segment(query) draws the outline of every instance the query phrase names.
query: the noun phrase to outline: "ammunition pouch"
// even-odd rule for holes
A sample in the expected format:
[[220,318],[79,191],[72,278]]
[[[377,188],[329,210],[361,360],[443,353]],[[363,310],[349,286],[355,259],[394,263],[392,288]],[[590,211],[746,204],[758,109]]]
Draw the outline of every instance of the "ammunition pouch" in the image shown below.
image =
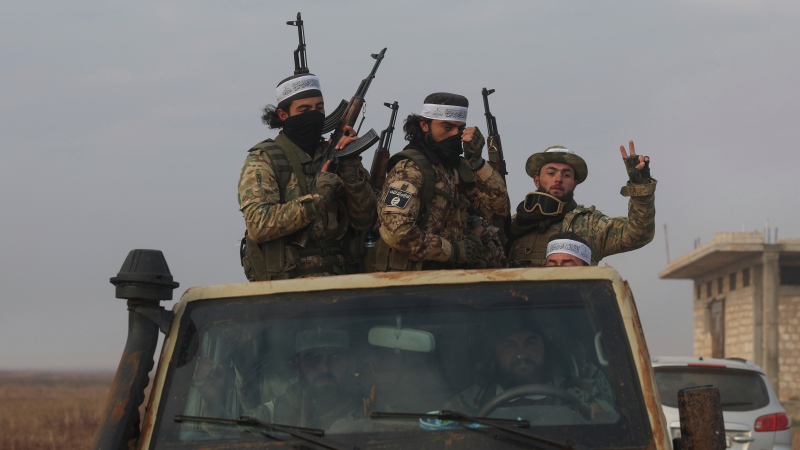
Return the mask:
[[374,262],[372,265],[373,270],[368,269],[368,271],[386,272],[395,271],[409,271],[422,270],[423,261],[410,261],[409,255],[398,252],[393,249],[379,236],[374,249]]
[[249,281],[263,281],[286,278],[281,276],[285,266],[284,239],[282,238],[262,244],[257,243],[245,235],[240,253],[242,265],[246,276]]
[[[241,252],[241,261],[246,276],[249,281],[261,281],[289,279],[324,273],[342,274],[347,273],[341,259],[344,251],[340,242],[336,241],[311,241],[307,247],[301,248],[294,245],[286,245],[286,238],[281,238],[261,244],[260,245],[245,235]],[[302,258],[317,256],[321,257],[321,264],[311,267],[302,267]]]

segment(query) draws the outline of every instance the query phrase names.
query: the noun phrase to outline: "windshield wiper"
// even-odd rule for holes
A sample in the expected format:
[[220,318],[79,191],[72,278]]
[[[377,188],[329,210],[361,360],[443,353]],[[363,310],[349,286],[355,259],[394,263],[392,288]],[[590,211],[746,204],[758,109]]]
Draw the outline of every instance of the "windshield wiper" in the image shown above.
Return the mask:
[[[516,436],[522,437],[530,441],[551,446],[562,449],[569,450],[583,450],[585,447],[570,441],[564,443],[558,442],[527,433],[516,428],[530,428],[530,422],[526,420],[521,420],[505,419],[485,417],[475,417],[467,415],[457,411],[444,410],[438,413],[405,413],[383,412],[372,412],[370,417],[374,419],[415,419],[428,418],[442,420],[449,420],[457,422],[461,425],[475,423],[500,430]],[[467,428],[478,430],[475,428],[467,427]]]
[[[176,415],[174,419],[177,423],[186,422],[199,422],[224,425],[228,425],[249,426],[258,428],[264,431],[283,432],[306,442],[311,443],[330,450],[359,450],[358,447],[348,447],[343,444],[336,443],[329,440],[318,439],[318,437],[324,437],[324,430],[281,424],[269,423],[253,417],[243,416],[238,419],[231,419],[207,417],[182,415]],[[265,434],[269,438],[276,439],[274,435]]]

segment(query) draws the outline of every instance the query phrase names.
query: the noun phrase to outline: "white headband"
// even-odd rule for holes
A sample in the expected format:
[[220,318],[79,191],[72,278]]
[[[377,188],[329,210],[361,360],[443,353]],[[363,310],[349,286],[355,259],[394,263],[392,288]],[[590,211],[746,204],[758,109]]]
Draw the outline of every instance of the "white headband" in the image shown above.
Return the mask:
[[549,242],[547,246],[546,257],[548,257],[554,253],[564,253],[572,255],[582,260],[591,266],[591,251],[589,247],[579,242],[568,239],[558,239]]
[[321,90],[320,82],[318,76],[313,75],[300,76],[302,77],[293,78],[279,85],[276,89],[277,103],[280,103],[284,100],[300,92],[314,89],[322,91]]
[[421,116],[425,118],[439,120],[449,120],[462,122],[466,122],[468,107],[447,105],[429,104],[424,104],[422,111]]

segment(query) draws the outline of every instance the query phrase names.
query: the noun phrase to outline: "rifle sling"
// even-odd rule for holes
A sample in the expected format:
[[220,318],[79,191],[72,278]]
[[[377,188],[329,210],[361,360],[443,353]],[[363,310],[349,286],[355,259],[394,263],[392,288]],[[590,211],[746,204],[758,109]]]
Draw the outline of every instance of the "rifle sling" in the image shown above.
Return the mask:
[[284,154],[286,158],[289,162],[292,167],[295,174],[298,179],[298,187],[300,190],[303,197],[309,194],[309,188],[308,184],[307,179],[300,180],[301,174],[305,174],[302,163],[295,152],[289,151],[285,151]]

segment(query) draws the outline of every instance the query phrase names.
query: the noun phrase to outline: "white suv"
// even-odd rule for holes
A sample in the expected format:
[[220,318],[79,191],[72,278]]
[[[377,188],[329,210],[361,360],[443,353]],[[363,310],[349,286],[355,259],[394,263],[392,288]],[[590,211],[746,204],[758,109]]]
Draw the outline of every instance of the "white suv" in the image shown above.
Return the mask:
[[738,358],[718,359],[711,359],[699,357],[652,357],[652,363],[664,413],[673,438],[680,437],[680,427],[678,407],[678,391],[685,388],[698,386],[713,385],[719,389],[723,413],[727,447],[736,450],[758,449],[790,450],[792,441],[791,419],[781,405],[762,369],[751,361]]

